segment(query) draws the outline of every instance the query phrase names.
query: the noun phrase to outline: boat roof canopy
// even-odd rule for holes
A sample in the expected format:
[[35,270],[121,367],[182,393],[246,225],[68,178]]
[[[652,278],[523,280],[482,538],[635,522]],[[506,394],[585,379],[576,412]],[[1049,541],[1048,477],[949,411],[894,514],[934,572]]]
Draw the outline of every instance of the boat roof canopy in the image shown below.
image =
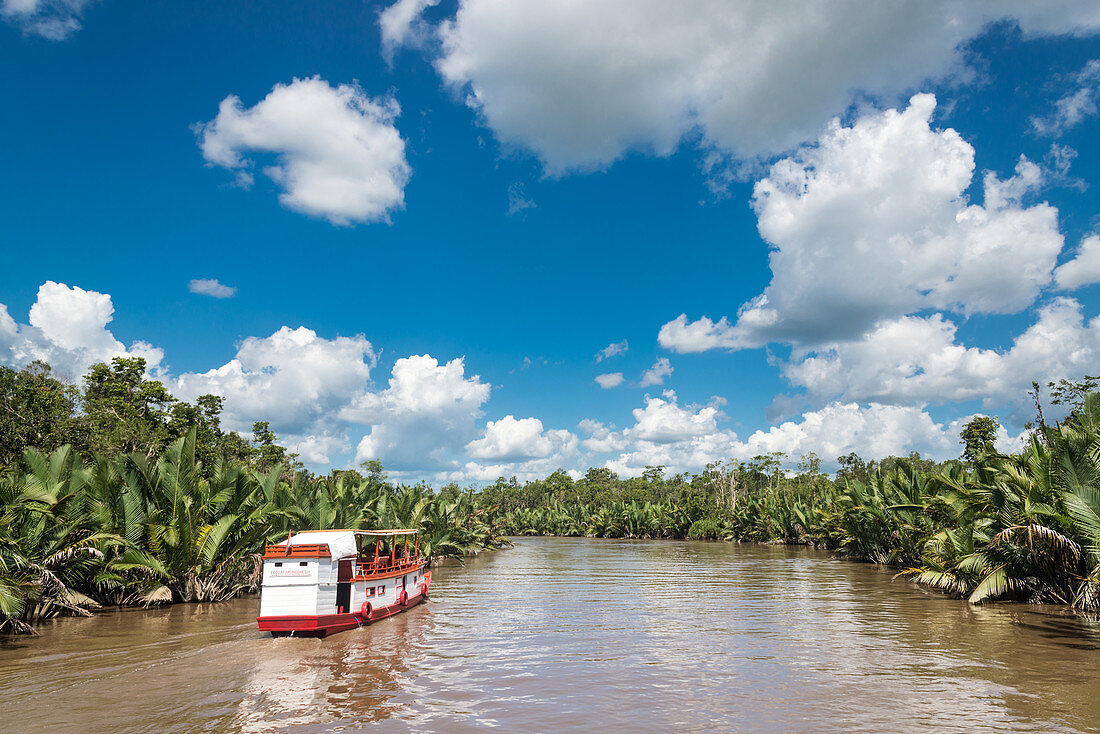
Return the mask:
[[352,533],[356,535],[375,536],[386,536],[416,534],[420,531],[416,529],[394,529],[372,530],[350,529],[333,529],[331,530],[306,530],[300,531],[295,535],[330,533]]
[[372,537],[387,537],[407,535],[415,535],[418,531],[414,529],[399,529],[370,531],[351,529],[337,529],[335,530],[311,530],[301,531],[291,536],[287,541],[288,545],[304,545],[327,544],[333,558],[339,558],[358,555],[358,545],[356,541],[356,536]]
[[411,535],[416,535],[419,531],[415,529],[390,529],[388,530],[366,531],[359,530],[355,533],[368,536],[388,536]]

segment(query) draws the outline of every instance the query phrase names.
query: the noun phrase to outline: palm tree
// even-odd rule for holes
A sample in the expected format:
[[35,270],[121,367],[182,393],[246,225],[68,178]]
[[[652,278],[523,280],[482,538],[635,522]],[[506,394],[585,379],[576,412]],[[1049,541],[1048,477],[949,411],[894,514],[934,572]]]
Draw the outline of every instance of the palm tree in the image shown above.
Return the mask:
[[273,492],[265,491],[265,483],[277,481],[269,477],[282,467],[275,467],[266,479],[239,466],[216,465],[209,481],[203,477],[200,464],[195,461],[195,435],[193,431],[170,445],[161,459],[153,463],[140,454],[130,455],[128,480],[153,506],[146,529],[146,541],[150,553],[164,570],[167,580],[159,594],[170,592],[174,601],[217,601],[229,598],[256,585],[259,571],[259,553],[266,541],[273,539],[276,527],[284,522],[298,520],[296,509],[281,504]]
[[62,447],[48,456],[29,448],[24,455],[25,474],[5,477],[0,483],[0,630],[31,631],[39,621],[64,613],[86,615],[98,604],[78,590],[104,563],[100,547],[119,542],[115,536],[97,531],[84,522],[79,511],[79,491],[87,476],[68,447]]

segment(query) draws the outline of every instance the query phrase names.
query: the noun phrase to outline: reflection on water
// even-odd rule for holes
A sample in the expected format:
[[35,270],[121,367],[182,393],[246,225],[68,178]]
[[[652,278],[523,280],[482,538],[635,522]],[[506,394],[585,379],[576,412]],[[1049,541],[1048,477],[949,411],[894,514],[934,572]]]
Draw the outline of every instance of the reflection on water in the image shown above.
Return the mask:
[[241,732],[264,732],[274,729],[311,731],[313,724],[346,721],[365,723],[387,719],[399,712],[403,704],[393,701],[410,683],[410,667],[423,657],[424,641],[433,627],[431,613],[415,615],[410,611],[396,619],[365,628],[327,645],[308,638],[281,638],[254,661],[238,707],[237,721]]
[[322,640],[266,637],[254,627],[258,600],[113,613],[51,623],[38,638],[6,639],[0,646],[0,710],[21,716],[16,730],[313,732],[357,731],[382,721],[386,730],[455,732],[495,726],[518,731],[581,730],[612,727],[641,731],[765,731],[920,730],[1088,731],[1100,728],[1100,627],[1061,611],[1014,605],[975,607],[923,591],[873,566],[843,562],[809,550],[708,543],[523,538],[513,549],[435,571],[431,602],[379,623]]

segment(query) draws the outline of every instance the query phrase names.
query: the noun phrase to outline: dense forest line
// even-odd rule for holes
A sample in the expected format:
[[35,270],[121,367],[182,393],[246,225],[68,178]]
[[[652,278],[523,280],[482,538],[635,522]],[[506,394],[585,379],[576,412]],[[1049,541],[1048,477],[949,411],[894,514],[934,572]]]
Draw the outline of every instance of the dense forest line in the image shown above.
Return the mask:
[[987,416],[974,417],[960,433],[961,458],[939,463],[913,455],[866,462],[854,454],[838,458],[840,469],[832,479],[821,472],[817,456],[805,456],[794,472],[786,470],[785,456],[775,454],[708,466],[702,474],[664,477],[661,467],[648,468],[642,477],[621,480],[606,469],[592,469],[577,483],[562,471],[536,482],[497,481],[476,496],[499,530],[511,534],[645,538],[682,538],[805,544],[838,552],[847,558],[898,567],[899,575],[978,603],[1001,599],[1064,604],[1092,613],[1100,612],[1100,393],[1094,392],[1098,378],[1089,376],[1078,382],[1061,381],[1048,385],[1054,402],[1069,411],[1065,419],[1049,424],[1043,416],[1039,385],[1032,386],[1038,415],[1026,445],[1016,455],[996,452],[997,420]]
[[701,473],[666,476],[663,467],[650,467],[638,478],[620,478],[607,469],[591,469],[577,481],[562,470],[528,483],[505,478],[480,489],[391,483],[379,462],[318,477],[305,470],[263,422],[254,423],[251,440],[220,427],[221,399],[207,394],[191,404],[174,399],[160,382],[148,379],[141,359],[118,359],[92,368],[79,387],[55,379],[46,364],[34,363],[21,371],[0,366],[0,631],[31,631],[40,620],[61,614],[87,614],[98,607],[220,600],[257,588],[257,551],[299,529],[341,527],[417,527],[423,532],[421,546],[431,558],[456,557],[505,544],[507,534],[638,538],[682,538],[811,544],[855,559],[896,566],[901,575],[977,602],[1010,599],[1068,604],[1092,612],[1100,610],[1100,399],[1094,378],[1051,385],[1053,398],[1070,412],[1064,420],[1047,423],[1035,392],[1038,414],[1028,445],[1017,455],[1002,455],[994,449],[995,419],[977,417],[963,429],[961,459],[938,463],[913,455],[866,462],[853,454],[839,458],[840,470],[830,479],[812,453],[791,470],[782,454],[711,465]]

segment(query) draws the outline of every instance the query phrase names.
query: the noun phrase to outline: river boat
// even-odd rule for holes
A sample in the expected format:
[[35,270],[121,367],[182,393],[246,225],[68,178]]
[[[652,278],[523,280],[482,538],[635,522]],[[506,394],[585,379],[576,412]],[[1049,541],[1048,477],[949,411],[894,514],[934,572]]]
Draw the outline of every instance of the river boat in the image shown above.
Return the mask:
[[368,624],[408,609],[426,598],[431,581],[431,572],[426,570],[427,560],[420,556],[415,530],[403,529],[369,531],[344,529],[309,531],[289,535],[286,542],[267,546],[264,553],[260,611],[257,621],[260,630],[270,632],[276,637],[289,635],[319,637]]

